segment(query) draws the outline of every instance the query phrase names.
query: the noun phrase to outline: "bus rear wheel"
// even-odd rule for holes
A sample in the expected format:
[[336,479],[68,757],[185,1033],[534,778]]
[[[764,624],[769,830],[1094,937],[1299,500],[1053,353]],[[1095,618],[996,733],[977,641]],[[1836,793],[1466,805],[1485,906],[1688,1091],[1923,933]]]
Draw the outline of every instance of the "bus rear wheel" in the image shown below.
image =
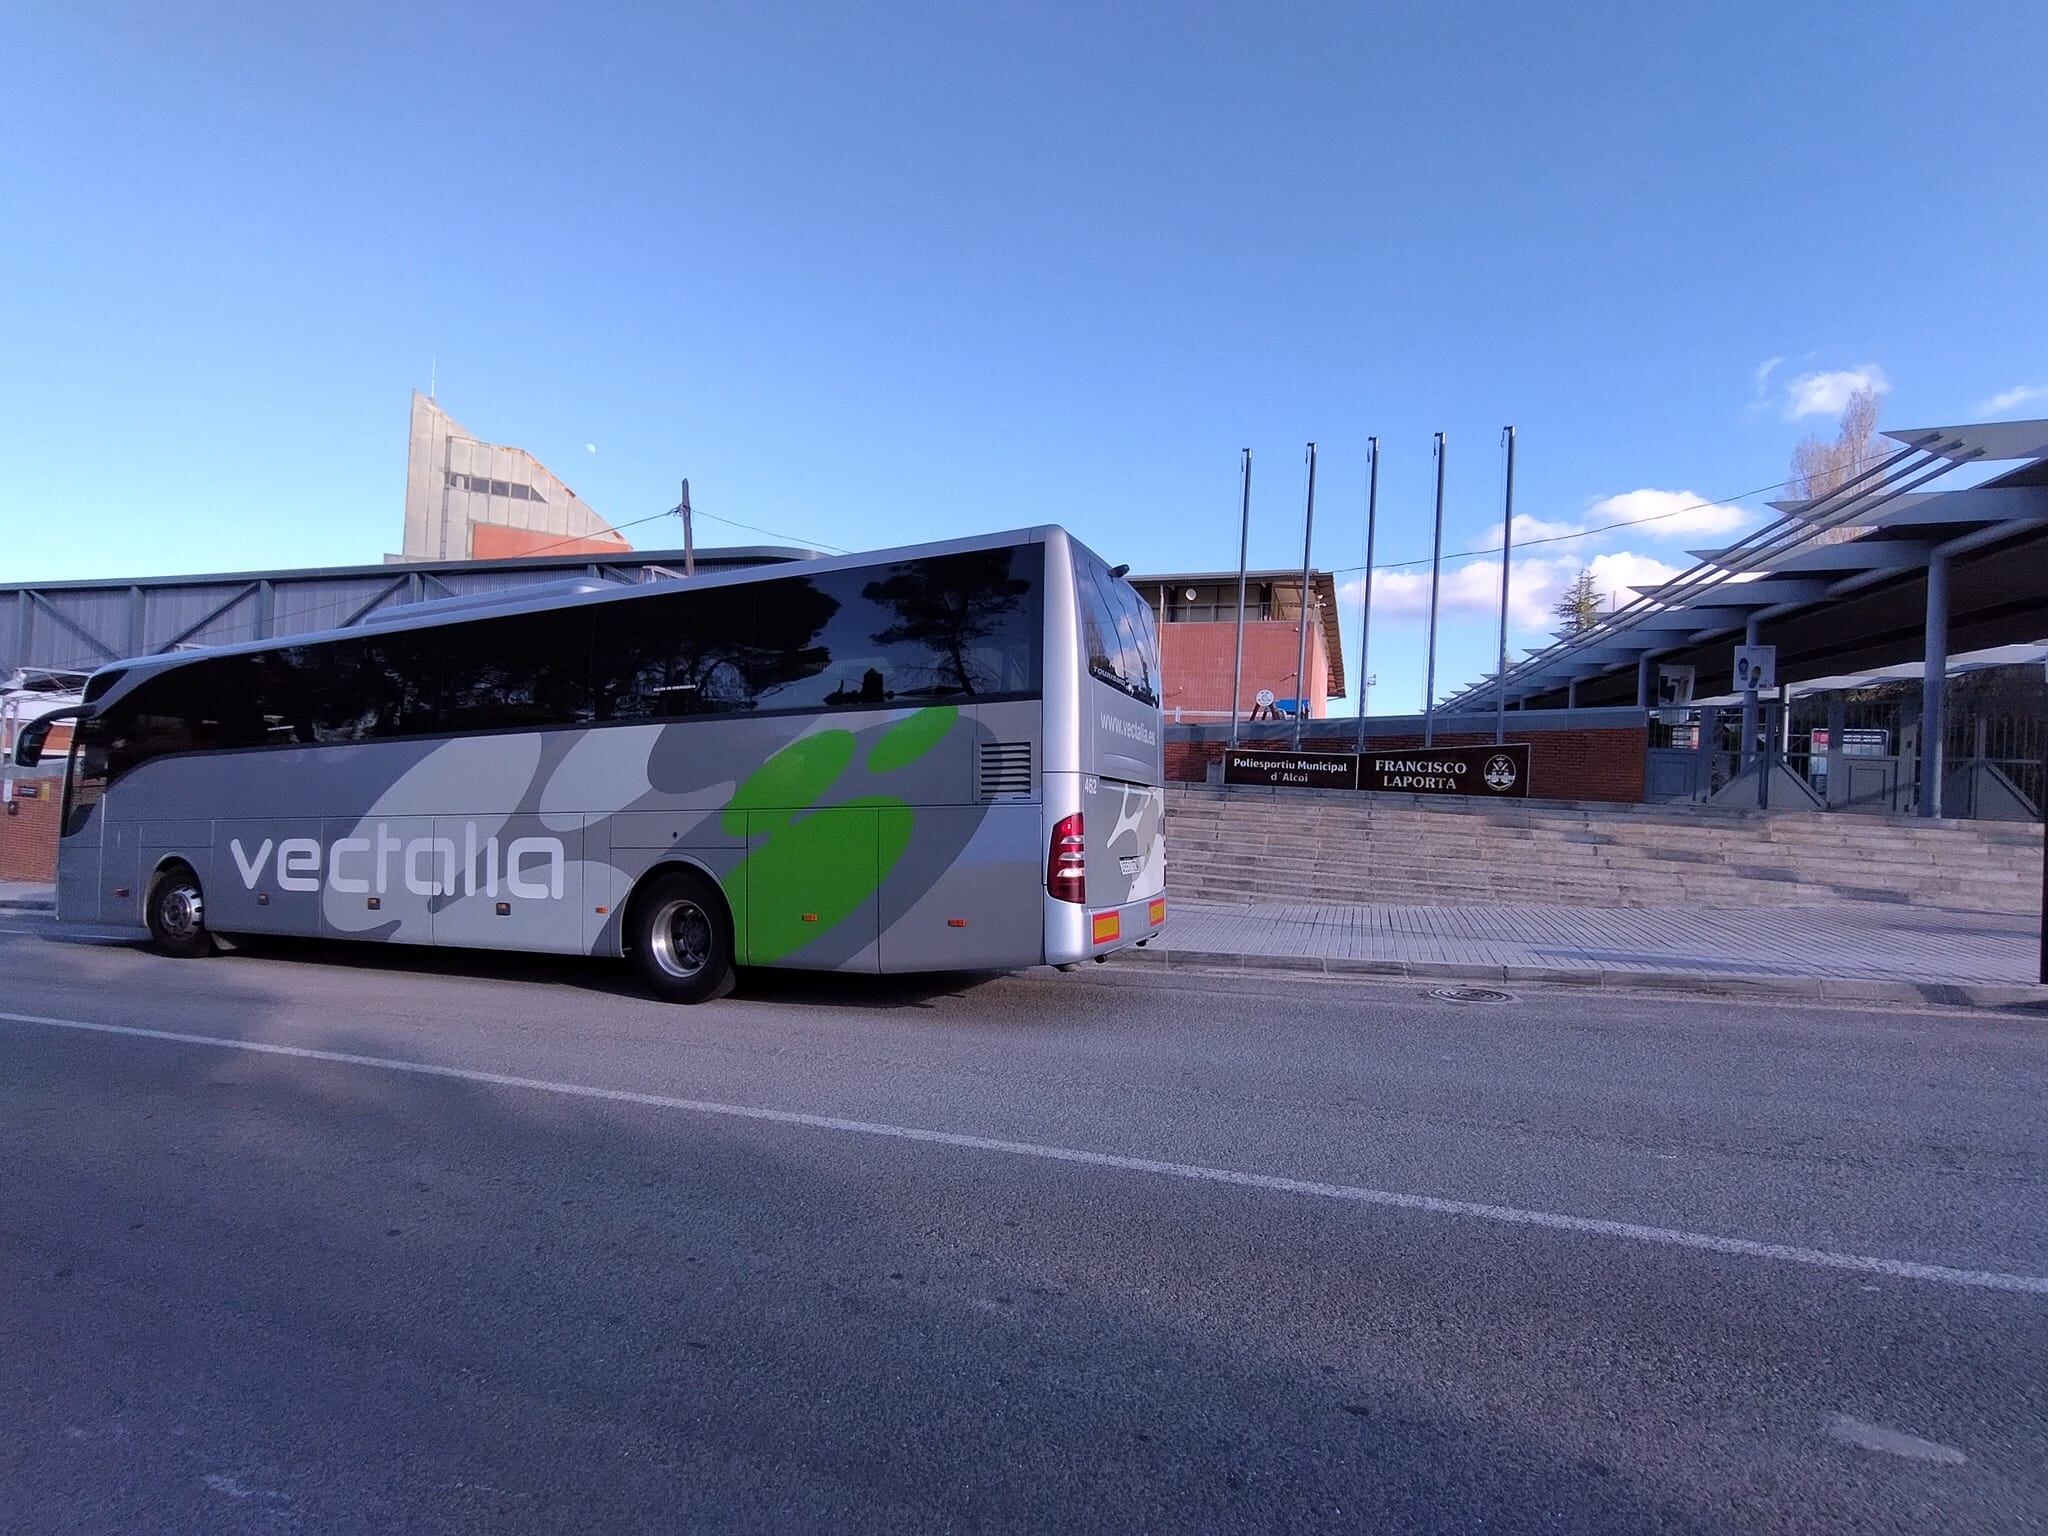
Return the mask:
[[203,890],[196,876],[188,866],[173,864],[161,871],[151,885],[144,915],[155,946],[163,953],[174,958],[195,958],[215,953],[215,939],[206,926]]
[[708,882],[693,874],[679,871],[659,876],[633,903],[628,936],[634,964],[653,993],[670,1002],[696,1004],[725,996],[733,989],[734,977],[732,931],[724,903]]

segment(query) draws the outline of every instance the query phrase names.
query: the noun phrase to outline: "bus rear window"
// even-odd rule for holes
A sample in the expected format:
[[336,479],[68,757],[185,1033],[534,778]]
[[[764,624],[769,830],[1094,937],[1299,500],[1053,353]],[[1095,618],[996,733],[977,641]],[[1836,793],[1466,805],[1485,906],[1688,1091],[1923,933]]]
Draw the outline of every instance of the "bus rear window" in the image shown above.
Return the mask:
[[1150,610],[1129,583],[1116,576],[1099,559],[1076,544],[1073,551],[1075,582],[1090,675],[1147,705],[1159,704],[1159,678],[1156,628]]

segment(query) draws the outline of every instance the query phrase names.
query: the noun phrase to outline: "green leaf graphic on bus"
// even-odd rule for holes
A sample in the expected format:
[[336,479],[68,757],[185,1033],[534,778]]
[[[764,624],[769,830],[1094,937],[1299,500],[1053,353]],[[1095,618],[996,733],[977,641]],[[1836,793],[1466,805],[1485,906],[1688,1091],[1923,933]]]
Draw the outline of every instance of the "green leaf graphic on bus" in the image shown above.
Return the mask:
[[[861,796],[820,807],[817,802],[839,786],[857,755],[858,739],[848,730],[818,731],[778,751],[737,788],[721,819],[727,833],[746,836],[749,852],[730,877],[729,887],[746,962],[767,965],[787,957],[843,922],[871,898],[908,848],[916,814],[904,800],[890,795]],[[870,773],[893,773],[926,757],[958,721],[958,709],[948,706],[923,709],[890,727],[870,750],[866,766]]]
[[[765,819],[792,816],[811,807],[831,789],[852,762],[857,744],[853,732],[834,728],[806,736],[775,753],[737,788],[725,811],[722,823],[729,835],[747,835],[749,812]],[[764,822],[756,820],[752,829],[758,835]]]
[[889,772],[911,765],[932,750],[952,728],[959,716],[956,706],[939,706],[920,710],[888,729],[869,754],[868,765],[871,771]]

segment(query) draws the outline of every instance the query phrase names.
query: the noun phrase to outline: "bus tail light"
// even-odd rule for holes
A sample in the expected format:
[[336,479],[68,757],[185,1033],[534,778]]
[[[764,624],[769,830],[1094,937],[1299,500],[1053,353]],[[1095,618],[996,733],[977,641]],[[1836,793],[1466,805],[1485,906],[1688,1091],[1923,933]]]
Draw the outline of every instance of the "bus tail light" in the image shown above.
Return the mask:
[[1075,903],[1084,903],[1086,899],[1084,826],[1082,813],[1076,812],[1060,819],[1053,829],[1050,842],[1047,877],[1048,892],[1055,898]]

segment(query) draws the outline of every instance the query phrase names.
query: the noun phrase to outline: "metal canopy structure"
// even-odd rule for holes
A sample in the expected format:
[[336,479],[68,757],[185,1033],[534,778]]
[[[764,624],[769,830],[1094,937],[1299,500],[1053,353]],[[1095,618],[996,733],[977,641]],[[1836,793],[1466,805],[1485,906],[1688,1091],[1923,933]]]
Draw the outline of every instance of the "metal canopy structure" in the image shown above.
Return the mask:
[[[1732,691],[1735,643],[1776,645],[1781,683],[1944,658],[1948,649],[1975,650],[2048,638],[2048,420],[1913,429],[1887,433],[1901,447],[1827,496],[1774,505],[1778,519],[1723,549],[1692,552],[1700,563],[1579,631],[1531,653],[1505,673],[1506,699],[1516,708],[1650,704],[1656,665],[1691,666],[1701,695]],[[1922,489],[1966,466],[2013,460],[2023,463],[1984,482],[1944,492]],[[1460,690],[1440,707],[1453,710],[1491,703],[1501,679],[1489,678]]]
[[[94,669],[111,661],[359,625],[405,604],[476,595],[574,579],[630,585],[681,577],[682,551],[634,551],[595,559],[585,553],[486,560],[459,560],[115,580],[91,580],[0,585],[0,676],[16,668]],[[763,546],[696,551],[697,569],[707,571],[817,558],[815,550]]]

